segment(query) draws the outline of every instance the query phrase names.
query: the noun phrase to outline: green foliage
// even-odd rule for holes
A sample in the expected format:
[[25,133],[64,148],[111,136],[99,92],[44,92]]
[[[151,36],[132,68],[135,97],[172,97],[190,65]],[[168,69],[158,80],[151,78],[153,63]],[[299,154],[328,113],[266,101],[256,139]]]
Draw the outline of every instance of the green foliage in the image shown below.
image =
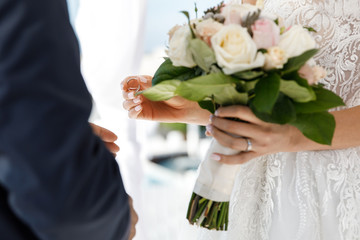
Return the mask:
[[245,71],[236,73],[231,76],[233,76],[239,79],[244,80],[252,80],[257,79],[265,74],[263,73],[265,72],[258,70],[260,71],[256,71],[250,70],[249,71]]
[[271,112],[269,112],[271,113],[258,111],[258,109],[254,106],[253,101],[250,101],[250,107],[256,116],[260,119],[266,122],[269,122],[279,124],[284,124],[289,123],[295,120],[296,118],[296,112],[292,102],[288,97],[281,93],[279,93],[279,95],[275,103]]
[[189,45],[190,51],[191,51],[194,58],[195,63],[204,71],[209,74],[212,65],[216,63],[216,60],[214,52],[205,42],[197,38],[190,40]]
[[310,32],[314,32],[317,33],[317,32],[314,28],[310,27],[303,27],[306,29]]
[[181,11],[181,13],[183,13],[186,17],[187,18],[189,27],[193,38],[195,38],[195,35],[191,26],[190,19],[190,17],[189,12],[185,11]]
[[270,74],[260,79],[258,83],[256,84],[255,89],[255,96],[253,102],[252,102],[254,107],[256,108],[258,112],[262,112],[270,114],[278,97],[280,89],[280,80],[281,80],[280,76],[276,73],[270,73]]
[[281,80],[280,85],[280,91],[292,99],[296,102],[300,102],[303,103],[311,101],[316,100],[316,96],[314,92],[311,88],[307,88],[299,85],[296,81],[288,80]]
[[236,89],[236,79],[222,73],[214,73],[212,74],[206,75],[182,82],[176,90],[176,94],[185,98],[192,101],[204,101],[213,99],[217,103],[224,106],[227,105],[246,104],[248,99],[247,93],[239,93]]
[[160,66],[153,77],[152,84],[154,86],[162,82],[162,81],[173,80],[173,79],[182,81],[194,78],[194,77],[199,76],[202,72],[198,69],[196,68],[178,67],[173,66],[172,62],[168,57]]
[[215,113],[216,109],[216,105],[214,101],[210,100],[206,101],[199,101],[198,103],[200,107],[207,110],[213,114]]
[[315,55],[318,51],[317,49],[312,49],[305,52],[299,56],[294,57],[289,59],[287,63],[285,65],[282,71],[284,75],[291,73],[295,71],[298,71],[309,59]]
[[314,89],[316,96],[316,100],[304,103],[295,103],[295,108],[297,113],[312,113],[326,111],[333,108],[340,106],[344,106],[345,105],[342,99],[334,93],[320,86],[314,87]]
[[258,11],[254,12],[249,12],[244,22],[241,23],[241,25],[245,28],[247,28],[248,32],[252,37],[253,35],[253,33],[251,27],[254,23],[255,21],[259,19],[261,12],[260,8]]
[[326,145],[331,145],[332,139],[334,133],[335,127],[335,120],[333,115],[327,112],[316,112],[314,113],[302,114],[298,114],[296,120],[290,123],[292,125],[296,127],[308,138],[318,143]]
[[169,81],[164,81],[144,91],[138,93],[143,95],[150,100],[155,101],[162,101],[167,100],[177,95],[175,94],[177,87],[180,85],[181,81],[179,80],[167,80]]
[[205,12],[204,10],[204,15],[206,15],[208,13],[218,14],[221,13],[221,8],[225,6],[224,1],[221,1],[217,6],[210,8],[208,8]]

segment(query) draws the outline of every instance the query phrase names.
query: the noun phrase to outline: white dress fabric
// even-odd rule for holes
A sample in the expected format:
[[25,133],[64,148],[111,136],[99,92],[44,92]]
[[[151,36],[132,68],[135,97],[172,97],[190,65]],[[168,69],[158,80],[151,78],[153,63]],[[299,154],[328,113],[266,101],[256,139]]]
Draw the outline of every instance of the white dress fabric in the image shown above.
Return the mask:
[[[360,147],[341,150],[327,151],[316,151],[293,153],[280,153],[255,159],[242,166],[241,170],[237,177],[231,198],[229,228],[228,232],[218,232],[199,229],[198,239],[205,240],[217,239],[263,240],[360,240]],[[316,59],[317,64],[326,68],[329,76],[323,82],[327,87],[341,96],[344,100],[348,108],[360,105],[360,0],[265,0],[265,10],[283,17],[288,25],[297,24],[312,27],[317,30],[316,40],[321,50]],[[354,134],[360,134],[360,129],[354,129]]]

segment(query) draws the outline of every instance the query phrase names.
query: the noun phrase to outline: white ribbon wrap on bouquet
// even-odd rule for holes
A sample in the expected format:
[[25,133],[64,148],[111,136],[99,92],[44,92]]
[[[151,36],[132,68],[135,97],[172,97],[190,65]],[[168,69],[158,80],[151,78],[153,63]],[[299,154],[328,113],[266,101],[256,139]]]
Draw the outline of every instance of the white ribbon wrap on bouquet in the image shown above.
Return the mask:
[[195,184],[194,191],[197,194],[207,199],[218,202],[228,202],[233,188],[235,178],[238,171],[241,165],[229,165],[218,162],[210,158],[213,153],[220,153],[226,155],[232,155],[240,152],[223,146],[213,139],[208,151],[204,160],[201,164],[199,168],[199,175]]

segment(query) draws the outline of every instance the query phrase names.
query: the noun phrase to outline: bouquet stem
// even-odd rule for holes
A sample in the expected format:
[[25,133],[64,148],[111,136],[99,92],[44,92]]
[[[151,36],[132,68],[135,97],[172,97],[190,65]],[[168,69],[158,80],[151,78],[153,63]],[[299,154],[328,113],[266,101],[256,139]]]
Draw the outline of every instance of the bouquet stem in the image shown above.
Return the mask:
[[228,222],[229,202],[216,202],[205,198],[195,193],[193,193],[190,201],[187,214],[187,218],[190,224],[194,225],[195,224],[209,229],[220,230],[227,230],[228,226]]

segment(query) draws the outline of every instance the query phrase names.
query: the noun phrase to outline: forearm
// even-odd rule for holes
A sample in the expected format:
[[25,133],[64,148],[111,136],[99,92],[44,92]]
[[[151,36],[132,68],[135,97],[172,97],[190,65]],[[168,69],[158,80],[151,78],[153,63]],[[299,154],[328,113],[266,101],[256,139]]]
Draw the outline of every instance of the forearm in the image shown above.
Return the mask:
[[293,129],[293,143],[294,148],[293,151],[319,150],[344,149],[346,148],[360,146],[360,131],[359,133],[360,125],[360,106],[349,108],[349,109],[331,112],[335,116],[336,126],[333,139],[331,146],[318,144],[319,143],[314,142],[303,136],[301,132],[296,129]]

